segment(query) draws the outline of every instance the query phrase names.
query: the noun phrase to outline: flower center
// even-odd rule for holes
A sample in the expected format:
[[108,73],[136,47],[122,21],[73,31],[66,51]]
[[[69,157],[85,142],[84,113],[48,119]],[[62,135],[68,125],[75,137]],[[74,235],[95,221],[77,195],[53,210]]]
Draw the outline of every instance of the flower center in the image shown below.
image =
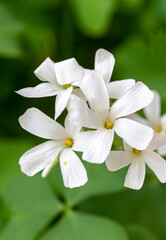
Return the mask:
[[132,150],[134,154],[136,154],[138,157],[140,154],[142,152],[134,148]]
[[161,132],[162,129],[160,125],[156,126],[155,125],[154,131],[157,133]]
[[70,85],[72,84],[64,84],[64,88],[66,89],[72,86]]
[[67,148],[69,148],[73,147],[74,141],[72,138],[68,138],[65,142]]
[[107,120],[104,124],[104,128],[107,129],[112,129],[114,125],[113,124],[111,121]]

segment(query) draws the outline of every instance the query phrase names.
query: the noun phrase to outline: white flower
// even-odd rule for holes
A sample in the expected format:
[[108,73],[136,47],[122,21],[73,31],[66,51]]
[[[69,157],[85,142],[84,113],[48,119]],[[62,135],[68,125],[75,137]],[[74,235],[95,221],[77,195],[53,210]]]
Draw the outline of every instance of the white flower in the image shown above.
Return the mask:
[[49,58],[47,58],[34,72],[37,77],[42,81],[45,82],[40,84],[35,87],[30,87],[22,89],[16,92],[22,96],[31,98],[44,97],[57,95],[56,99],[55,108],[55,120],[59,116],[66,107],[71,94],[72,93],[77,95],[83,98],[84,97],[80,89],[72,89],[75,88],[73,87],[78,85],[82,78],[84,74],[84,70],[77,62],[74,58],[69,59],[61,62],[55,63]]
[[[93,74],[94,70],[90,70],[82,68],[77,62],[75,58],[73,58],[63,61],[55,63],[49,58],[47,58],[34,72],[37,77],[44,82],[34,87],[30,87],[22,89],[15,92],[25,97],[33,98],[53,96],[57,95],[55,105],[55,121],[59,117],[62,112],[67,106],[69,100],[72,93],[80,97],[84,100],[86,100],[84,96],[78,87],[79,87],[82,79],[83,79],[84,75],[90,72]],[[118,81],[110,83],[109,82],[113,69],[115,61],[112,54],[103,49],[99,49],[96,53],[95,60],[95,70],[101,74],[105,81],[109,94],[113,98],[118,98],[124,94],[136,81],[131,79]]]
[[[153,128],[155,134],[165,134],[166,132],[166,114],[165,114],[161,116],[161,102],[160,95],[155,91],[153,91],[154,97],[154,98],[151,104],[144,109],[144,114],[146,118],[146,119],[143,118],[137,114],[133,114],[130,116],[128,116],[132,119],[142,123]],[[157,150],[162,155],[166,155],[166,146],[163,146]]]
[[162,183],[166,183],[166,162],[160,155],[153,151],[155,150],[162,146],[166,144],[166,136],[164,135],[155,135],[149,145],[145,150],[141,151],[131,147],[127,144],[124,141],[124,145],[125,151],[111,151],[107,159],[106,160],[106,164],[107,168],[111,171],[115,171],[120,169],[130,164],[125,180],[125,182],[124,186],[129,187],[127,188],[137,189],[137,190],[141,188],[143,184],[145,176],[145,163],[148,165]]
[[19,119],[20,125],[26,130],[31,133],[39,137],[47,139],[52,139],[33,148],[28,151],[21,157],[19,162],[21,169],[26,175],[31,176],[44,169],[42,176],[46,177],[50,170],[58,161],[57,157],[59,154],[60,165],[64,183],[65,186],[71,188],[77,187],[83,185],[87,182],[87,174],[85,169],[82,163],[74,151],[82,151],[87,148],[88,141],[90,138],[90,133],[84,132],[79,133],[80,131],[80,126],[75,126],[69,121],[68,116],[65,120],[65,128],[55,121],[47,116],[39,110],[35,108],[29,108]]
[[109,97],[117,99],[124,95],[127,90],[135,84],[135,80],[131,79],[127,79],[118,81],[109,82],[111,78],[115,62],[115,59],[113,55],[109,52],[103,49],[100,49],[96,51],[95,60],[95,70],[99,72],[104,79],[108,93]]
[[89,109],[87,104],[79,98],[73,95],[71,97],[68,107],[70,118],[72,122],[88,128],[97,129],[97,131],[93,131],[93,136],[87,148],[83,154],[83,159],[89,162],[97,163],[101,163],[105,161],[110,151],[114,137],[114,131],[121,137],[129,144],[133,147],[142,150],[146,148],[151,140],[153,136],[153,130],[149,127],[143,125],[134,121],[123,117],[135,112],[151,103],[153,98],[153,93],[143,83],[139,82],[135,84],[120,98],[109,108],[109,98],[105,83],[103,79],[97,73],[92,75],[91,73],[85,76],[81,83],[80,87],[84,94],[88,100],[91,109]]

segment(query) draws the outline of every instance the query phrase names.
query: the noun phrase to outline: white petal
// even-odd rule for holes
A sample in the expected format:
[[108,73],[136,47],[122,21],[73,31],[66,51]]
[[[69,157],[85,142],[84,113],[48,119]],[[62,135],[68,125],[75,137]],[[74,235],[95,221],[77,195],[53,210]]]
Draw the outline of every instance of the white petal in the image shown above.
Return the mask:
[[155,124],[156,123],[160,122],[161,105],[161,101],[160,96],[156,91],[153,91],[154,97],[152,103],[144,109],[144,113],[146,117],[150,122]]
[[127,79],[125,80],[115,81],[108,83],[107,88],[109,97],[112,98],[117,99],[121,97],[125,94],[127,90],[135,84],[135,80],[131,79]]
[[84,101],[78,97],[74,95],[71,95],[70,100],[68,104],[67,108],[69,112],[70,120],[71,121],[75,124],[83,126],[89,128],[96,129],[102,127],[103,127],[103,125],[97,114],[90,109],[89,108],[85,101]]
[[122,119],[117,119],[115,122],[114,129],[117,134],[124,139],[125,142],[134,148],[139,149],[137,150],[142,150],[146,149],[151,140],[153,136],[153,130],[149,127],[142,124],[126,118],[120,118]]
[[131,155],[130,151],[111,151],[108,156],[106,160],[106,165],[108,169],[108,170],[112,171],[116,171],[126,166],[131,163]]
[[166,114],[165,114],[164,115],[163,114],[161,118],[162,130],[165,131],[166,131]]
[[85,96],[79,88],[75,89],[73,89],[73,94],[85,101],[87,101],[87,100]]
[[158,149],[158,153],[162,156],[166,156],[166,145],[164,146],[163,146]]
[[139,115],[140,114],[135,113],[130,115],[129,115],[126,117],[130,119],[138,122],[148,126],[149,124],[147,120]]
[[117,118],[131,114],[145,107],[152,102],[153,98],[153,92],[149,90],[149,88],[141,82],[137,82],[119,99],[112,105],[110,113],[113,118]]
[[22,89],[18,91],[15,92],[22,96],[31,98],[44,97],[57,95],[57,94],[61,89],[60,87],[56,88],[58,87],[54,84],[52,83],[42,83],[40,84],[35,87],[30,87]]
[[58,123],[43,113],[39,110],[35,108],[30,108],[19,118],[19,122],[23,129],[37,136],[47,139],[65,139],[66,137],[66,133],[64,128]]
[[75,58],[70,58],[72,59],[65,60],[54,64],[54,67],[58,83],[61,85],[69,84],[75,81],[80,81],[82,79],[83,75],[83,69],[77,62]]
[[103,77],[106,84],[107,83],[110,81],[110,80],[113,70],[115,62],[114,56],[109,52],[103,49],[100,49],[96,51],[95,60],[95,70],[99,71]]
[[87,149],[92,138],[94,136],[96,132],[94,131],[85,131],[83,132],[79,132],[81,133],[77,134],[74,140],[74,144],[72,149],[75,151],[83,152],[84,151]]
[[128,170],[125,180],[124,186],[132,189],[139,190],[142,186],[144,182],[145,174],[145,170],[146,170],[145,166],[145,162],[141,159],[137,157],[136,158],[135,160],[134,158]]
[[108,94],[105,83],[103,79],[97,72],[93,71],[86,75],[83,79],[80,87],[82,91],[88,100],[90,106],[92,110],[93,110],[99,115],[101,119],[107,120],[108,116],[109,103],[109,99]]
[[[93,70],[82,68],[83,70],[83,74],[82,78],[87,74],[88,74],[95,71]],[[80,87],[82,81],[78,80],[73,82],[72,81],[72,85],[76,87]],[[81,80],[82,80],[82,79],[81,78]]]
[[124,141],[123,140],[123,145],[125,150],[127,151],[131,151],[133,148]]
[[67,187],[72,188],[78,187],[84,185],[87,181],[88,180],[86,171],[82,163],[76,154],[70,149],[64,149],[60,154],[60,165],[63,178],[64,185]]
[[147,164],[152,170],[158,178],[162,183],[166,182],[166,162],[160,155],[155,152],[151,151],[146,151],[145,157],[144,159]]
[[58,93],[56,98],[55,105],[55,115],[54,119],[56,120],[64,110],[65,109],[67,105],[73,89],[72,85],[71,87],[67,88],[67,89],[62,91]]
[[88,147],[84,152],[82,158],[87,161],[93,163],[99,163],[97,164],[103,163],[106,159],[111,149],[114,136],[114,131],[112,130],[100,129],[98,130],[97,130],[95,135],[92,137]]
[[63,148],[63,143],[60,141],[48,141],[46,142],[41,144],[33,148],[28,151],[20,158],[19,163],[21,167],[21,171],[25,173],[26,175],[31,176],[35,175],[35,174],[48,166],[56,157]]
[[158,149],[162,146],[166,145],[166,134],[154,134],[154,136],[150,143],[148,147],[148,149],[154,150]]
[[46,81],[56,84],[58,84],[56,78],[54,70],[54,63],[50,58],[46,58],[46,59],[34,72],[35,75],[42,81]]
[[65,129],[67,133],[71,138],[75,138],[76,135],[80,132],[81,128],[81,126],[79,125],[72,124],[74,123],[71,121],[70,120],[69,114],[68,114],[65,119]]
[[[90,72],[94,72],[94,70],[93,70],[82,68],[83,69],[83,73],[84,73],[82,77],[82,78],[87,74],[92,73]],[[78,80],[73,82],[72,81],[72,85],[78,87],[80,87],[82,81]],[[82,79],[81,78],[81,80],[82,80]]]

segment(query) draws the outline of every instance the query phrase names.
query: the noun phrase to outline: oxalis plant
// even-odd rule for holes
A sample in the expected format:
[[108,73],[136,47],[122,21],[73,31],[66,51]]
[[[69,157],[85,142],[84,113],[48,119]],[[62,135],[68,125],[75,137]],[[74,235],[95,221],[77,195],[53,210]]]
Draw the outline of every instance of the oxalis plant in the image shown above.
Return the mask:
[[[43,82],[35,87],[30,87],[19,90],[17,93],[25,97],[34,98],[41,97],[56,96],[55,107],[55,117],[52,119],[36,108],[29,108],[19,119],[20,125],[27,131],[37,136],[49,140],[26,152],[19,160],[22,172],[31,177],[42,170],[41,176],[45,178],[56,164],[60,163],[60,167],[65,187],[72,188],[79,187],[85,184],[88,180],[87,172],[83,164],[82,160],[92,163],[99,164],[105,163],[109,171],[116,171],[128,165],[129,165],[128,171],[125,179],[124,186],[133,189],[140,189],[144,183],[146,163],[162,183],[166,183],[166,162],[161,156],[166,155],[166,114],[160,117],[160,95],[155,91],[151,91],[143,82],[136,82],[132,79],[128,79],[110,82],[115,62],[113,55],[104,49],[99,49],[96,53],[94,70],[86,69],[80,66],[74,58],[55,63],[49,57],[33,72]],[[68,113],[65,119],[64,126],[60,125],[56,120],[66,108]],[[143,108],[146,119],[135,113]],[[82,159],[79,158],[77,152],[82,152]],[[115,144],[119,149],[115,148]]]

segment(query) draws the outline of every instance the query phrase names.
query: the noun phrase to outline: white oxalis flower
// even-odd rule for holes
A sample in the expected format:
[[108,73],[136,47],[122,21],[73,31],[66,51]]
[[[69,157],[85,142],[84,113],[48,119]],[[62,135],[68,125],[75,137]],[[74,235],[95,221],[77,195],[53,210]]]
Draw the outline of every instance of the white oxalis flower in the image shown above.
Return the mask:
[[[154,98],[151,104],[145,108],[144,109],[144,114],[146,118],[147,119],[145,119],[137,114],[133,114],[130,116],[129,116],[130,118],[146,125],[152,127],[156,135],[157,134],[166,134],[166,114],[165,114],[161,116],[161,100],[160,96],[157,91],[153,91],[154,97]],[[162,155],[166,155],[166,146],[163,146],[157,150]]]
[[95,71],[86,69],[82,68],[77,62],[75,58],[68,59],[60,62],[55,63],[49,58],[46,59],[34,72],[37,77],[44,82],[34,87],[30,87],[22,89],[15,92],[25,97],[33,98],[53,96],[57,95],[55,105],[55,119],[57,119],[65,108],[66,108],[69,100],[72,93],[80,97],[84,100],[86,100],[84,96],[78,87],[79,87],[82,79],[88,72],[92,73],[96,71],[99,72],[104,79],[110,98],[118,98],[124,94],[136,81],[132,79],[123,80],[109,83],[112,73],[115,61],[113,55],[107,51],[103,49],[99,49],[96,53],[95,60]]
[[89,137],[90,139],[90,133],[80,132],[80,126],[74,126],[69,120],[66,116],[65,123],[65,128],[55,121],[43,113],[39,110],[35,108],[29,108],[19,119],[20,125],[26,130],[31,133],[39,137],[47,139],[52,139],[33,148],[28,151],[21,157],[19,162],[21,169],[26,175],[31,176],[44,169],[42,176],[46,177],[49,172],[56,163],[60,160],[60,165],[64,183],[65,186],[71,188],[77,187],[83,185],[87,182],[87,174],[85,169],[82,163],[74,151],[83,151],[87,148]]
[[145,176],[145,169],[146,171],[145,162],[149,167],[155,174],[162,183],[166,183],[166,161],[157,153],[153,151],[155,150],[162,146],[166,144],[166,136],[164,135],[155,135],[149,145],[145,150],[141,151],[134,148],[133,148],[124,142],[124,145],[125,151],[111,151],[107,159],[106,160],[106,164],[107,168],[111,171],[116,171],[130,164],[125,180],[124,186],[137,190],[141,188],[143,184]]
[[109,97],[117,99],[124,95],[127,90],[135,84],[135,80],[133,79],[128,79],[110,82],[110,81],[115,63],[115,59],[113,55],[109,52],[108,51],[103,49],[100,49],[96,51],[95,60],[95,70],[100,73],[103,78],[105,82]]
[[93,135],[87,148],[83,154],[83,159],[89,162],[96,163],[101,163],[105,161],[110,151],[114,137],[114,132],[125,140],[128,144],[137,149],[142,150],[146,148],[151,140],[153,136],[153,130],[149,127],[132,120],[125,118],[121,118],[135,112],[151,103],[153,99],[153,93],[149,90],[147,86],[140,82],[135,84],[120,98],[110,107],[109,104],[109,98],[107,90],[103,78],[98,75],[93,74],[89,73],[91,74],[87,74],[81,83],[80,87],[84,94],[88,100],[91,110],[86,103],[76,96],[72,95],[70,101],[68,105],[69,115],[72,122],[91,129],[98,129],[92,132]]
[[84,70],[77,62],[74,58],[73,58],[63,61],[55,63],[49,58],[47,58],[34,72],[37,77],[42,81],[44,81],[45,82],[40,84],[35,87],[30,87],[22,89],[16,92],[21,95],[25,97],[33,98],[53,96],[57,95],[56,99],[55,108],[55,120],[59,116],[66,107],[70,97],[71,93],[75,94],[83,98],[85,97],[83,95],[79,88],[75,89],[73,88],[78,85],[84,75]]

